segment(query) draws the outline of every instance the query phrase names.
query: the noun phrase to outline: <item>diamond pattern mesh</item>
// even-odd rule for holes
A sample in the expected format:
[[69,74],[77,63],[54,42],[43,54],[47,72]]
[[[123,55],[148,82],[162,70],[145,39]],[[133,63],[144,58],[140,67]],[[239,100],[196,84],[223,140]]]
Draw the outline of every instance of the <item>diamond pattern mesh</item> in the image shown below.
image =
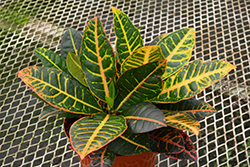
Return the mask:
[[199,166],[240,166],[245,167],[250,166],[250,120],[249,116],[250,100],[250,22],[250,1],[230,0],[209,0],[203,1],[181,0],[103,0],[97,1],[87,0],[38,0],[34,1],[28,0],[1,0],[0,5],[0,166],[7,167],[15,167],[19,166],[26,167],[37,166],[48,167],[52,166],[75,167],[80,166],[77,155],[68,148],[69,144],[61,126],[63,121],[55,116],[39,121],[39,115],[45,104],[30,95],[30,90],[17,76],[17,72],[24,67],[35,65],[40,66],[41,62],[33,55],[34,48],[45,47],[59,54],[60,48],[60,39],[65,30],[71,27],[83,31],[89,19],[99,15],[102,21],[111,44],[115,47],[115,39],[112,22],[112,17],[111,5],[127,13],[137,27],[142,26],[141,33],[146,45],[160,34],[165,32],[169,33],[184,27],[194,27],[196,32],[196,42],[192,59],[200,59],[204,61],[222,59],[236,65],[237,69],[231,72],[222,80],[203,91],[196,98],[208,102],[217,109],[218,113],[212,115],[201,121],[201,128],[199,136],[189,134],[197,149],[198,161],[194,162],[166,159],[163,155],[159,155],[157,161],[157,167],[176,166],[188,166],[192,167]]

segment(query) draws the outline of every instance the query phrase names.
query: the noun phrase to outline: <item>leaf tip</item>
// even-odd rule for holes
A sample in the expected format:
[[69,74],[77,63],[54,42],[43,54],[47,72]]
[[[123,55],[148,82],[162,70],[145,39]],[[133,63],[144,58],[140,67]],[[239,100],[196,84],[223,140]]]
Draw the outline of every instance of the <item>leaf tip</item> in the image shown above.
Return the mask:
[[118,9],[113,6],[111,6],[113,12],[117,10]]
[[238,67],[236,65],[230,64],[232,68],[232,69],[236,69]]
[[21,70],[18,72],[18,76],[20,79],[23,74],[23,70]]

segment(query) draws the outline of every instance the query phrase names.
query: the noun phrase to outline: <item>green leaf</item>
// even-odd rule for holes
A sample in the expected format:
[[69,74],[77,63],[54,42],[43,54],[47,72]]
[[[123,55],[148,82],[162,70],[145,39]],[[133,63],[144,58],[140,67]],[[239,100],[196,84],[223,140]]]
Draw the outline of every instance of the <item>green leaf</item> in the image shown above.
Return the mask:
[[185,144],[185,148],[181,153],[175,154],[170,154],[166,153],[165,155],[170,158],[174,159],[185,160],[197,161],[197,156],[195,147],[192,142],[190,138],[185,133],[181,131],[179,131],[181,134],[183,138],[185,143],[184,146]]
[[[49,106],[51,107],[43,108],[45,109],[41,111],[43,112],[41,112],[39,120],[44,119],[52,115],[59,115],[59,117],[62,117],[71,118],[79,116],[78,114],[75,114],[64,111],[54,107]],[[42,101],[47,104],[49,104],[49,103],[41,98],[34,92],[30,93],[38,99]]]
[[144,28],[144,26],[140,26],[136,28],[139,30],[141,29]]
[[181,153],[185,148],[184,144],[184,140],[182,136],[179,131],[173,128],[169,127],[164,127],[166,128],[161,128],[148,133],[149,136],[151,140],[150,141],[150,146],[153,152],[166,153],[170,154],[174,154]]
[[68,112],[79,114],[92,114],[96,113],[103,112],[101,107],[99,104],[87,88],[81,85],[75,81],[68,75],[62,71],[50,68],[40,67],[28,67],[18,72],[18,77],[22,79],[24,83],[32,89],[37,95],[48,103],[52,106]]
[[[107,146],[97,151],[99,153],[95,153],[95,154],[90,156],[89,154],[89,157],[93,159],[94,157],[94,160],[90,163],[90,167],[111,167],[115,159],[116,155],[107,149]],[[92,152],[91,154],[93,154]]]
[[95,114],[91,117],[85,117],[81,119],[80,119],[73,124],[70,130],[71,144],[75,150],[81,158],[82,159],[88,154],[101,148],[114,140],[118,137],[122,135],[127,128],[126,122],[124,117],[120,115],[111,115],[103,113],[99,113],[101,114]]
[[131,21],[126,14],[119,10],[113,7],[112,8],[114,20],[114,26],[115,34],[117,38],[116,43],[116,49],[118,53],[119,62],[121,63],[130,55],[136,50],[144,45],[140,34],[138,29],[133,25]]
[[209,62],[203,62],[199,60],[196,60],[163,82],[163,89],[159,96],[156,98],[151,101],[153,101],[159,103],[174,103],[178,102],[182,100],[188,99],[196,95],[201,92],[207,87],[224,77],[227,73],[233,69],[237,68],[236,67],[227,62],[221,60],[217,60]]
[[117,85],[119,88],[119,92],[117,97],[115,100],[115,105],[116,111],[121,111],[125,109],[128,109],[134,105],[144,101],[149,100],[157,96],[161,92],[162,86],[162,82],[161,77],[165,70],[166,65],[165,61],[155,61],[157,62],[152,62],[145,65],[143,65],[137,68],[130,69],[123,73],[117,81]]
[[43,102],[48,104],[45,100],[39,97],[35,92],[34,92],[29,93],[38,99],[38,100],[43,101]]
[[105,96],[107,102],[110,108],[113,108],[113,106],[115,98],[115,90],[116,92],[114,82],[110,82],[112,83],[110,84],[108,90],[109,88],[110,96],[110,97]]
[[67,66],[68,70],[73,77],[82,84],[82,85],[87,87],[87,84],[86,84],[84,72],[82,70],[80,62],[80,57],[71,52],[68,52],[68,55],[66,61]]
[[153,39],[153,40],[150,44],[150,46],[157,45],[158,45],[159,42],[161,42],[161,40],[169,34],[165,33],[163,34],[162,34]]
[[54,107],[47,107],[43,109],[40,115],[39,120],[44,119],[50,116],[55,115],[59,115],[61,117],[71,118],[79,116],[76,114],[70,113],[59,109]]
[[129,69],[138,67],[142,65],[147,64],[147,63],[159,60],[163,60],[166,58],[162,55],[161,48],[158,46],[146,46],[138,49],[134,52],[128,57],[124,60],[121,66],[121,73],[123,73]]
[[183,100],[177,103],[160,104],[156,105],[158,107],[163,110],[171,112],[173,111],[182,112],[188,114],[193,118],[198,121],[205,117],[214,113],[218,111],[215,109],[207,103],[203,101],[199,100],[194,99],[196,98],[190,98],[192,99]]
[[166,127],[167,125],[165,122],[164,116],[162,112],[162,111],[152,104],[147,102],[144,102],[137,104],[129,109],[129,110],[124,111],[122,114],[125,118],[127,120],[128,130],[131,133],[143,133],[163,127]]
[[35,49],[35,54],[42,62],[42,63],[44,66],[45,67],[55,68],[59,70],[63,71],[67,73],[68,72],[66,64],[66,61],[63,59],[57,54],[51,51],[44,48],[39,48]]
[[185,28],[173,32],[167,35],[163,35],[158,38],[155,39],[151,44],[151,45],[155,45],[156,44],[160,46],[163,54],[167,60],[167,67],[166,71],[162,77],[163,80],[167,78],[171,75],[172,75],[182,68],[190,59],[192,54],[192,50],[194,46],[195,42],[195,32],[193,28]]
[[148,135],[144,133],[145,134],[124,134],[116,139],[110,143],[108,145],[109,150],[119,155],[132,155],[139,154],[145,152],[150,152],[151,150],[149,144],[149,139]]
[[97,97],[103,101],[107,101],[106,100],[105,96],[110,97],[109,86],[114,80],[116,72],[116,65],[115,56],[112,48],[108,39],[107,38],[102,26],[102,24],[98,17],[90,20],[88,24],[84,33],[82,47],[82,51],[80,56],[81,60],[81,64],[83,71],[85,74],[85,78],[88,85],[92,93]]
[[198,136],[199,132],[200,126],[199,122],[193,118],[188,114],[183,112],[173,111],[163,111],[164,117],[165,115],[166,124],[169,126],[182,130],[190,131],[191,132]]
[[82,35],[76,30],[72,28],[69,28],[65,33],[62,38],[61,43],[61,57],[66,60],[67,56],[68,56],[68,52],[71,52],[75,54],[76,55],[80,55],[80,50],[82,39]]
[[116,83],[112,82],[111,83],[109,86],[110,97],[113,99],[115,99],[116,93],[115,84]]

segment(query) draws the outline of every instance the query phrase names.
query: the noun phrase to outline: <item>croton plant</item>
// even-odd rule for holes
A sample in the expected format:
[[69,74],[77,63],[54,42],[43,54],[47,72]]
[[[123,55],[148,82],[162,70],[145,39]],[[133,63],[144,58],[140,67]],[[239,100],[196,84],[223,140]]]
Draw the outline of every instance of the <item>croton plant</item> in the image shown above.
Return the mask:
[[91,19],[88,23],[84,33],[79,32],[71,28],[66,31],[61,41],[61,55],[44,48],[35,49],[35,54],[42,62],[44,67],[33,66],[22,69],[18,74],[22,81],[33,90],[33,95],[51,105],[42,111],[41,118],[56,114],[66,118],[64,123],[71,126],[65,129],[72,148],[82,159],[88,156],[97,158],[92,162],[92,166],[104,166],[111,166],[116,156],[137,154],[145,152],[155,152],[162,153],[171,158],[186,160],[197,160],[195,148],[191,140],[183,131],[188,131],[198,135],[200,126],[198,121],[207,116],[217,111],[208,104],[192,98],[209,86],[223,77],[231,70],[236,67],[227,62],[220,60],[205,62],[198,60],[189,63],[195,42],[195,33],[193,28],[180,29],[169,34],[163,34],[153,40],[149,46],[145,46],[138,29],[132,23],[126,14],[112,6],[116,39],[116,53],[112,48],[99,17]]

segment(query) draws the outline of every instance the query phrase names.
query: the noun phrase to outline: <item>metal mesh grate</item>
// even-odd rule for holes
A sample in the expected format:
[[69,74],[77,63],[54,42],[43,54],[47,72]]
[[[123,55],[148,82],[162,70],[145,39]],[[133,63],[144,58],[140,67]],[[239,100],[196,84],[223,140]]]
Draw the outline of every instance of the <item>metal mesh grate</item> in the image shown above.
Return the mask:
[[66,1],[60,0],[1,0],[0,5],[0,134],[0,166],[7,167],[15,167],[20,166],[24,167],[37,166],[48,167],[52,166],[75,167],[80,166],[77,155],[69,149],[68,141],[62,130],[62,120],[54,116],[38,122],[40,112],[45,106],[43,102],[37,100],[30,95],[30,90],[17,77],[17,72],[24,67],[34,65],[41,65],[40,61],[34,56],[33,49],[39,47],[45,47],[58,53],[60,49],[60,39],[65,30],[71,27],[83,31],[89,19],[99,15],[102,21],[108,37],[114,47],[115,39],[112,22],[112,17],[111,5],[127,13],[137,27],[144,26],[140,31],[146,45],[161,33],[170,32],[186,27],[194,27],[196,32],[196,42],[192,59],[200,59],[204,61],[222,59],[236,65],[237,69],[233,71],[222,80],[203,91],[197,98],[208,102],[217,109],[218,113],[212,115],[201,121],[201,128],[199,137],[189,134],[197,149],[198,162],[181,161],[168,159],[161,155],[158,156],[157,167],[176,166],[209,166],[213,167],[220,166],[236,166],[245,167],[250,166],[250,120],[249,116],[250,100],[250,22],[250,1],[232,0],[209,0],[203,1],[181,0],[104,0],[98,1],[70,0]]

